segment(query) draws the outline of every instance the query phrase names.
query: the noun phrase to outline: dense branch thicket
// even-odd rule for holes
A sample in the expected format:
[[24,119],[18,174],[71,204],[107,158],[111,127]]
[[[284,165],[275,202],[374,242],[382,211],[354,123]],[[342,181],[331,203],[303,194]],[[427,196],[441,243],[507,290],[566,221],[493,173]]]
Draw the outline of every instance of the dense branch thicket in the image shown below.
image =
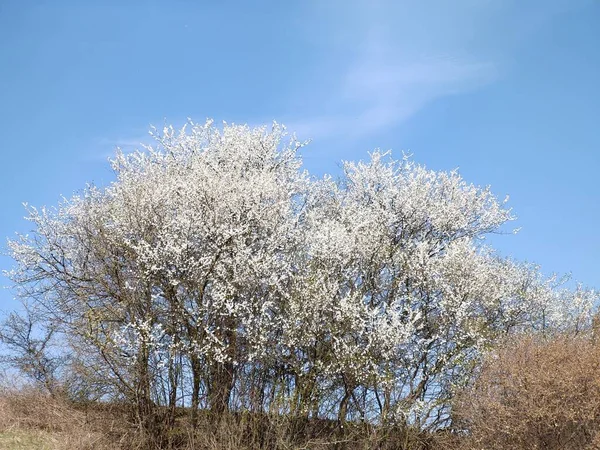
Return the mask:
[[376,150],[367,162],[344,162],[342,178],[315,179],[301,169],[298,141],[287,139],[284,128],[276,124],[270,129],[228,125],[218,128],[209,122],[204,125],[191,123],[179,132],[170,127],[155,135],[156,144],[130,154],[119,153],[111,163],[117,179],[106,188],[91,187],[51,209],[28,208],[34,231],[9,243],[17,264],[10,277],[61,342],[69,365],[62,378],[62,388],[83,399],[124,400],[135,405],[140,424],[149,424],[157,410],[170,411],[172,421],[178,406],[190,407],[194,421],[204,408],[217,414],[240,411],[293,416],[306,419],[327,418],[342,424],[348,420],[436,429],[449,423],[449,402],[456,386],[468,379],[480,355],[498,336],[517,331],[587,327],[595,293],[581,289],[570,291],[556,289],[554,279],[544,279],[535,266],[504,259],[484,245],[484,237],[512,219],[510,211],[489,190],[466,183],[458,174],[428,170],[406,158],[398,160]]
[[551,339],[541,336],[525,336],[503,345],[489,354],[474,385],[457,396],[453,413],[456,422],[470,431],[464,442],[466,448],[483,448],[491,450],[516,449],[539,449],[572,450],[597,449],[600,445],[600,346],[598,340],[587,335],[571,336],[562,335]]

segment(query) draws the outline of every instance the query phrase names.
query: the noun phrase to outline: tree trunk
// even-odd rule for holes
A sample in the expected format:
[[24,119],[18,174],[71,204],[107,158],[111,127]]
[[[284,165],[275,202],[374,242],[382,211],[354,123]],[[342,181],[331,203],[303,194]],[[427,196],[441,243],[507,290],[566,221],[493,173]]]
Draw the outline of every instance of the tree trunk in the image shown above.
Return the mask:
[[154,405],[151,398],[151,388],[149,368],[149,352],[146,344],[142,344],[137,360],[138,382],[136,392],[137,419],[140,426],[142,428],[149,433],[154,432]]
[[197,426],[198,411],[199,407],[199,403],[201,380],[201,367],[200,362],[198,357],[192,355],[190,358],[191,367],[192,371],[192,383],[191,418],[193,429]]
[[233,390],[234,370],[233,362],[227,361],[227,362],[215,364],[212,371],[210,392],[209,397],[209,402],[211,411],[215,416],[219,417],[229,409],[229,402],[232,390]]

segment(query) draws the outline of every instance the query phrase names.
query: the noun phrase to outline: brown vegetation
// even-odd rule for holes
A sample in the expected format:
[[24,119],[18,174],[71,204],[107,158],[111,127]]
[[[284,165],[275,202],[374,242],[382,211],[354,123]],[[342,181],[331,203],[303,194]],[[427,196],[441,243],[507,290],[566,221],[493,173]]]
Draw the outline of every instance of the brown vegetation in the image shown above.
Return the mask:
[[346,423],[342,429],[334,420],[301,420],[285,416],[272,416],[246,413],[221,415],[217,420],[208,410],[197,416],[195,426],[191,426],[189,410],[179,409],[177,413],[177,423],[175,427],[167,427],[160,423],[156,424],[156,433],[149,435],[145,429],[136,427],[132,409],[118,405],[73,403],[59,396],[53,396],[32,388],[20,389],[3,389],[0,394],[0,450],[15,450],[35,448],[53,450],[155,449],[206,450],[315,449],[393,449],[422,450],[438,448],[439,437],[407,428],[393,427],[383,428],[361,423]]
[[551,339],[537,336],[524,338],[503,346],[489,357],[473,387],[460,396],[454,407],[455,422],[468,431],[463,445],[472,449],[552,449],[569,450],[600,449],[600,360],[600,345],[588,337],[555,337]]
[[107,420],[110,416],[105,414],[100,421],[100,416],[91,416],[83,410],[79,410],[73,407],[66,401],[60,398],[50,396],[38,390],[32,388],[18,390],[2,389],[0,397],[0,449],[5,450],[38,448],[56,450],[115,449],[115,442],[111,441],[115,434],[111,432],[118,421]]

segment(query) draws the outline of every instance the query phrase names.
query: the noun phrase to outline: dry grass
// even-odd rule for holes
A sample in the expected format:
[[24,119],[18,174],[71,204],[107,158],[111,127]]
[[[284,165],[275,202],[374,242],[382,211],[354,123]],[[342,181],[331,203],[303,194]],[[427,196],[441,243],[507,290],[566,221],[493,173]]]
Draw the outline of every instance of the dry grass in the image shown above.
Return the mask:
[[110,423],[105,420],[99,422],[91,415],[84,411],[75,408],[64,399],[54,398],[35,389],[27,389],[17,390],[3,388],[0,392],[0,450],[26,449],[70,450],[115,449],[114,442],[110,442],[111,432]]
[[343,429],[340,429],[336,421],[320,420],[295,420],[281,416],[271,417],[245,414],[226,416],[216,423],[211,423],[210,419],[200,422],[196,430],[189,429],[182,449],[223,450],[336,450],[348,449],[357,450],[437,450],[448,448],[439,445],[440,437],[399,427],[392,427],[384,429],[361,423],[346,423]]
[[272,416],[243,413],[225,415],[217,420],[207,412],[200,414],[196,427],[192,427],[185,410],[181,410],[175,427],[169,430],[164,429],[153,436],[145,435],[130,424],[125,408],[110,405],[76,406],[61,398],[54,398],[35,389],[1,389],[0,394],[0,450],[40,449],[49,450],[167,449],[190,450],[286,450],[297,449],[334,450],[350,449],[354,450],[387,449],[423,450],[435,448],[433,436],[421,434],[400,428],[383,430],[364,424],[347,423],[342,431],[335,421],[306,421],[290,419],[284,416]]

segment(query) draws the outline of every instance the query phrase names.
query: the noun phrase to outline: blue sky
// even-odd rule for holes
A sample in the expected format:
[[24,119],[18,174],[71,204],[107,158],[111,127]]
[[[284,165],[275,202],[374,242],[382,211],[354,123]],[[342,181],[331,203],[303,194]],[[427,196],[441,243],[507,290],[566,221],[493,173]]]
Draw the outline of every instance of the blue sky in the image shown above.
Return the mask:
[[[128,149],[147,139],[148,125],[181,124],[187,118],[258,124],[281,121],[302,138],[313,138],[304,152],[306,168],[317,174],[339,171],[339,160],[365,158],[369,149],[380,148],[412,152],[415,160],[434,169],[449,170],[458,167],[467,181],[490,186],[499,197],[509,194],[521,233],[493,237],[492,242],[503,254],[541,264],[545,272],[570,273],[586,285],[600,287],[598,226],[600,198],[598,169],[600,161],[600,1],[573,0],[337,1],[260,2],[224,1],[81,1],[1,0],[0,5],[0,122],[2,162],[0,169],[0,238],[28,229],[21,202],[49,206],[92,182],[103,185],[112,179],[106,159],[118,145]],[[0,309],[10,309],[11,292],[0,292]],[[10,268],[10,259],[1,256],[0,267]]]

